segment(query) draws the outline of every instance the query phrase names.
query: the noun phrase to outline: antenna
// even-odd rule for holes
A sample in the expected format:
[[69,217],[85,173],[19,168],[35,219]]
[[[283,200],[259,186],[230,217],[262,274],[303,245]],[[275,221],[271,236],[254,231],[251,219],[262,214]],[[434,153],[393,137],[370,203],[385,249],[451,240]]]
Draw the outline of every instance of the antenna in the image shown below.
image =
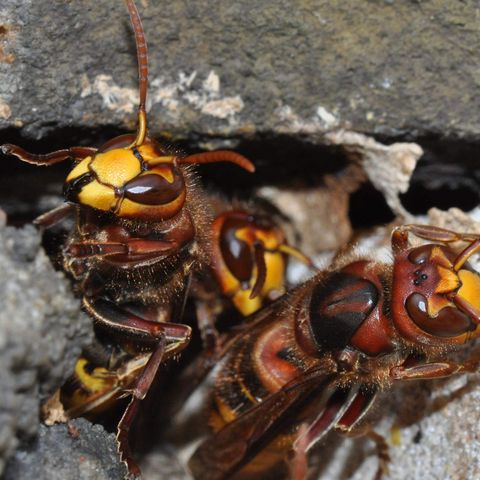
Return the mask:
[[139,78],[139,97],[138,120],[137,135],[134,141],[130,147],[142,145],[145,139],[147,130],[146,108],[146,101],[148,82],[148,61],[147,46],[144,31],[137,8],[133,0],[125,0],[134,32],[137,51],[137,55]]

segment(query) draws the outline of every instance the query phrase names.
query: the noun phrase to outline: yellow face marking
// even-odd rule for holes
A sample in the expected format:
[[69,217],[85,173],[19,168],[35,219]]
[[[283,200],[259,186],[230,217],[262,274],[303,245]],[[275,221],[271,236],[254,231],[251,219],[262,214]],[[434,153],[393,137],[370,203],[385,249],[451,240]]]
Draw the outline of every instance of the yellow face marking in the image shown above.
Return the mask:
[[248,226],[239,229],[235,232],[235,236],[240,240],[244,241],[248,244],[252,244],[256,241],[261,241],[263,244],[265,249],[270,250],[277,250],[282,242],[284,238],[279,238],[275,231],[269,231],[257,229]]
[[252,299],[249,298],[252,289],[244,290],[239,289],[232,297],[232,301],[236,308],[240,311],[242,315],[247,316],[251,314],[260,309],[262,305],[262,301],[261,296],[257,296],[256,298]]
[[431,251],[431,253],[430,258],[432,262],[437,264],[443,267],[452,269],[453,265],[440,247],[433,247]]
[[77,178],[84,174],[89,172],[89,165],[92,159],[91,155],[88,157],[84,158],[81,162],[77,164],[69,174],[67,177],[66,182],[68,182]]
[[[279,294],[284,290],[285,263],[283,254],[278,251],[284,239],[280,238],[277,232],[269,230],[261,230],[250,226],[246,226],[242,228],[236,229],[235,234],[236,238],[246,243],[252,249],[255,241],[261,241],[267,250],[264,254],[266,266],[266,278],[259,296],[253,299],[249,298],[257,278],[257,269],[255,265],[248,283],[248,289],[242,289],[239,281],[228,268],[222,259],[215,265],[216,275],[222,291],[225,295],[230,297],[233,304],[242,315],[247,316],[253,313],[261,308],[266,297],[271,293],[275,292]],[[218,243],[221,229],[222,218],[217,218],[214,223],[214,230],[217,236],[214,241]],[[218,255],[220,260],[222,256],[219,251]]]
[[229,296],[234,294],[239,288],[239,283],[237,279],[230,272],[227,267],[221,265],[219,272],[218,279],[224,293]]
[[283,238],[279,238],[275,231],[256,230],[256,236],[258,240],[262,241],[266,249],[271,250],[276,250],[281,246],[279,245],[283,242]]
[[119,188],[121,187],[141,173],[141,167],[140,162],[135,156],[131,150],[120,148],[108,151],[104,153],[100,153],[96,155],[90,165],[90,169],[94,171],[100,182]]
[[427,303],[427,307],[428,315],[433,318],[437,316],[439,311],[446,307],[450,306],[451,307],[456,307],[453,303],[447,300],[444,296],[440,295],[434,295],[428,299]]
[[240,311],[242,315],[247,316],[252,314],[261,308],[265,297],[272,291],[282,291],[284,278],[284,263],[281,254],[275,253],[266,253],[265,258],[267,269],[266,279],[260,295],[251,300],[249,297],[257,277],[257,272],[255,267],[251,277],[250,286],[247,290],[240,289],[237,279],[231,279],[230,286],[226,280],[222,284],[231,287],[230,292],[226,291],[227,294],[233,291],[232,300],[236,308]]
[[174,173],[170,165],[159,165],[146,172],[145,173],[145,174],[150,173],[148,174],[154,173],[158,174],[164,178],[170,183],[173,183],[175,179],[174,177]]
[[435,289],[435,293],[444,293],[451,292],[457,289],[460,285],[460,281],[457,274],[453,271],[447,268],[442,267],[437,265],[437,271],[439,275],[439,281]]
[[152,144],[144,144],[138,147],[139,152],[142,156],[145,162],[149,164],[149,166],[165,163],[171,164],[173,162],[174,156],[165,156],[159,155],[159,153]]
[[[285,268],[283,257],[281,253],[275,252],[265,252],[266,276],[264,284],[260,295],[253,299],[249,298],[254,284],[257,278],[257,267],[254,268],[250,282],[250,288],[246,290],[240,290],[238,281],[235,279],[231,286],[235,286],[238,289],[233,296],[232,300],[237,309],[246,317],[261,308],[264,299],[271,290],[281,291],[283,287]],[[279,247],[278,237],[273,233],[245,227],[236,231],[235,236],[239,239],[251,245],[256,240],[261,240],[267,250],[277,250]]]
[[248,227],[242,227],[244,228],[240,228],[235,231],[235,237],[240,240],[248,244],[249,245],[253,244],[256,238],[252,230],[252,228]]
[[92,182],[84,186],[78,194],[78,199],[81,204],[90,206],[99,210],[108,211],[114,207],[116,203],[115,193],[113,189],[104,185],[100,184],[96,181],[92,181]]
[[307,265],[311,265],[311,260],[305,255],[301,252],[295,248],[285,244],[283,244],[279,246],[278,250],[284,254],[288,255],[295,258],[299,261]]
[[265,296],[272,290],[281,291],[284,285],[285,267],[285,263],[282,255],[278,253],[266,253],[265,257],[265,261],[267,266],[267,274],[264,286],[262,290],[262,295]]
[[480,276],[473,272],[463,269],[458,272],[462,285],[457,294],[473,306],[478,309],[480,309]]

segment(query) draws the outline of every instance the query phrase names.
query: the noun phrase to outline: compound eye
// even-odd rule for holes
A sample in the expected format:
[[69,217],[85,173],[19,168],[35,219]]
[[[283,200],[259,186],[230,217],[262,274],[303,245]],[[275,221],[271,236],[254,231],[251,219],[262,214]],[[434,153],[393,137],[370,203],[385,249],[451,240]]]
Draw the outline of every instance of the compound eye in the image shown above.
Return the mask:
[[428,299],[419,293],[414,293],[407,298],[405,306],[409,316],[418,327],[429,334],[440,337],[451,337],[463,334],[469,331],[475,330],[475,325],[468,316],[453,306],[448,306],[441,309],[435,317],[431,317],[428,312]]
[[239,282],[248,282],[251,278],[253,271],[253,261],[250,246],[245,242],[237,238],[236,234],[238,230],[244,227],[245,223],[237,219],[227,219],[223,226],[220,239],[220,246],[226,265]]
[[173,171],[172,182],[169,181],[161,175],[154,173],[149,173],[139,176],[127,183],[124,187],[124,193],[125,197],[134,202],[145,205],[165,205],[170,203],[177,199],[185,190],[185,184],[182,175]]

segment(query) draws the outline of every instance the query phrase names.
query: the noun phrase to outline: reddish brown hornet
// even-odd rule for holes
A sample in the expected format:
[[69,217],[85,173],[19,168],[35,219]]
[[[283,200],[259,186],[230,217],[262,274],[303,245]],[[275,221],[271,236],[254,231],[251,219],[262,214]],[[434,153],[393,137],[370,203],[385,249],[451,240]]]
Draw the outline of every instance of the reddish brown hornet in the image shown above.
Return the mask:
[[[215,433],[203,442],[190,460],[190,469],[197,480],[215,480],[237,478],[286,478],[289,468],[295,480],[305,478],[308,468],[308,452],[332,430],[345,434],[366,433],[377,442],[381,461],[377,475],[379,479],[388,459],[387,443],[377,434],[359,426],[379,390],[389,387],[394,381],[438,378],[477,370],[478,358],[472,355],[465,362],[457,362],[447,357],[455,348],[480,336],[480,276],[466,261],[480,250],[480,235],[458,233],[429,226],[407,225],[395,229],[392,236],[393,266],[367,258],[347,259],[330,271],[323,272],[254,315],[246,328],[228,343],[213,374],[215,382],[211,422]],[[409,245],[409,233],[431,242],[414,248]],[[463,242],[466,246],[461,252],[453,249],[454,242]]]
[[66,204],[39,217],[36,223],[46,228],[71,215],[75,215],[76,223],[63,250],[64,268],[75,280],[83,296],[83,306],[98,325],[116,334],[119,343],[132,349],[135,344],[139,350],[150,349],[151,354],[131,388],[132,400],[119,425],[118,438],[122,455],[129,465],[131,472],[137,474],[138,469],[131,458],[128,446],[128,432],[140,400],[145,397],[160,365],[165,359],[179,353],[189,343],[191,328],[181,323],[181,311],[188,288],[190,273],[197,269],[203,258],[206,244],[205,232],[209,217],[208,206],[190,165],[224,161],[233,163],[251,172],[255,169],[250,161],[238,154],[228,151],[221,151],[182,156],[166,148],[148,136],[145,110],[148,72],[146,43],[139,15],[133,0],[125,0],[135,34],[139,72],[139,86],[140,96],[137,133],[115,137],[99,148],[73,147],[43,155],[29,153],[17,146],[8,144],[1,147],[3,153],[13,155],[23,161],[37,165],[46,166],[72,159],[75,163],[63,186]]

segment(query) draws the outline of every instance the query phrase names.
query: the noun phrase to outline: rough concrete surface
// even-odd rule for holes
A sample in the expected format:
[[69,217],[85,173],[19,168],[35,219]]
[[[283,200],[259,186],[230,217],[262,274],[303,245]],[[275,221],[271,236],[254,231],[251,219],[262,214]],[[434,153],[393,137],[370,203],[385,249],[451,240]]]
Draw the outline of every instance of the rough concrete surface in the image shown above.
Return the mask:
[[[149,102],[151,126],[154,132],[167,131],[179,136],[191,131],[201,138],[269,134],[302,135],[317,141],[320,133],[341,126],[371,134],[422,136],[432,134],[480,140],[480,55],[479,5],[477,1],[451,2],[446,0],[414,1],[375,0],[370,2],[310,0],[259,2],[253,0],[231,1],[163,2],[155,0],[138,1],[150,50],[151,65]],[[0,129],[19,128],[22,134],[37,139],[60,128],[112,126],[132,129],[135,119],[137,76],[134,41],[124,3],[107,0],[66,2],[62,1],[4,0],[0,9]]]
[[69,375],[82,347],[90,341],[92,332],[90,320],[80,312],[79,301],[73,297],[69,283],[61,272],[54,271],[48,258],[40,246],[40,235],[33,226],[17,229],[5,226],[5,217],[2,212],[0,227],[0,360],[2,367],[0,371],[0,473],[6,461],[20,442],[30,440],[36,435],[39,425],[39,406]]
[[5,480],[31,479],[42,480],[118,480],[126,477],[126,469],[118,459],[115,436],[106,432],[100,425],[93,425],[85,419],[75,419],[66,424],[50,426],[40,425],[38,437],[29,448],[19,450],[9,463],[5,475]]

